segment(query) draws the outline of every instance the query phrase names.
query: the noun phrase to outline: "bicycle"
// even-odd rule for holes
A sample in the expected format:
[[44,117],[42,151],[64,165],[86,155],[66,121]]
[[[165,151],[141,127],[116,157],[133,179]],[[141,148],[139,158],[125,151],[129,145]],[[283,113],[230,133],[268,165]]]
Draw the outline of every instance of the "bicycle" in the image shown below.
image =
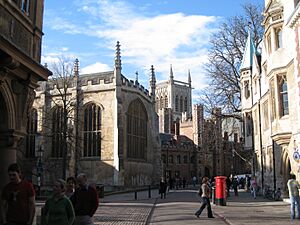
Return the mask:
[[264,191],[264,193],[263,197],[269,199],[269,200],[273,200],[277,201],[281,200],[281,191],[279,187],[276,191],[275,191],[271,189],[269,188],[271,187],[266,187]]

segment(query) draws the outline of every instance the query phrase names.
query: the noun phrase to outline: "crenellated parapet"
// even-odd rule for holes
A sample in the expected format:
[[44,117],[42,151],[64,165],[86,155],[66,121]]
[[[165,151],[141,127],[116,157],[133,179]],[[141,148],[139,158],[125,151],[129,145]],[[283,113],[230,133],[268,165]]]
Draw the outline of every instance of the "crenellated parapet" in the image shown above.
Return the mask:
[[151,99],[152,95],[150,94],[148,89],[147,89],[137,81],[130,80],[126,78],[126,77],[122,75],[121,81],[122,85],[122,88],[136,92],[140,92],[143,96],[149,99]]

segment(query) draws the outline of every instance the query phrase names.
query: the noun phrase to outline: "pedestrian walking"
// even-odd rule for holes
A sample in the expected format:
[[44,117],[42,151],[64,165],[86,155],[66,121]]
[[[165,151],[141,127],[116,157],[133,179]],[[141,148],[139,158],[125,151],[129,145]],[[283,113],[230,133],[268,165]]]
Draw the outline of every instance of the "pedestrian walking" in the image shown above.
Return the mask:
[[160,182],[159,191],[160,196],[161,194],[161,199],[166,198],[167,184],[165,180],[164,179],[163,177]]
[[76,180],[74,177],[68,177],[66,181],[66,188],[65,195],[70,198],[74,193],[75,192]]
[[196,211],[195,215],[198,219],[199,218],[201,214],[205,207],[207,207],[207,210],[208,218],[214,218],[211,207],[210,202],[209,195],[210,197],[210,189],[208,185],[209,178],[207,177],[203,177],[202,181],[202,185],[200,187],[199,193],[201,193],[202,200],[202,204],[200,208]]
[[253,176],[250,182],[251,186],[251,192],[254,198],[255,200],[256,198],[258,187],[257,181],[255,176]]
[[235,196],[238,196],[238,189],[239,183],[237,179],[237,176],[234,176],[232,183],[232,187],[234,191]]
[[294,174],[292,174],[291,173],[290,178],[287,183],[288,188],[289,192],[289,195],[291,203],[290,214],[291,212],[291,219],[295,219],[296,217],[295,211],[295,207],[297,207],[297,219],[300,219],[300,200],[299,193],[300,185],[296,178]]
[[75,219],[75,215],[73,207],[71,202],[64,192],[65,192],[65,181],[61,179],[59,179],[55,182],[54,183],[53,188],[53,192],[52,196],[48,199],[47,200],[44,207],[42,211],[42,223],[46,225],[72,225]]
[[3,224],[10,225],[30,225],[33,223],[33,219],[35,214],[35,193],[33,185],[29,182],[21,178],[21,170],[17,163],[13,163],[8,168],[8,174],[10,182],[5,186],[2,192],[2,220]]
[[74,225],[94,225],[93,220],[92,218],[98,207],[99,202],[98,195],[96,189],[92,186],[88,184],[87,178],[86,174],[82,173],[77,176],[77,181],[78,187],[70,198],[73,204],[74,209],[75,213],[75,221]]
[[196,176],[193,176],[192,179],[193,186],[195,187],[197,179]]

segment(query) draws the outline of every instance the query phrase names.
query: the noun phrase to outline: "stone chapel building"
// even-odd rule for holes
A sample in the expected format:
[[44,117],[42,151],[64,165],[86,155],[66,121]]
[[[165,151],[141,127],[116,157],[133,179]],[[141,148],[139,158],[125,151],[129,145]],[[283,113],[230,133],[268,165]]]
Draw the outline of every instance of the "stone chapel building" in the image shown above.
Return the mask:
[[36,94],[32,110],[32,125],[29,134],[35,141],[28,145],[26,162],[29,169],[34,168],[34,149],[42,149],[44,153],[42,158],[43,170],[42,181],[43,185],[47,185],[56,177],[60,177],[65,168],[67,177],[83,172],[87,174],[90,182],[97,184],[104,184],[106,188],[119,186],[136,187],[158,183],[161,175],[161,150],[158,132],[158,117],[155,111],[155,73],[152,65],[150,72],[150,87],[149,91],[136,81],[128,80],[122,73],[120,46],[118,41],[116,48],[114,71],[89,74],[79,74],[78,59],[75,63],[72,79],[67,88],[66,96],[70,101],[70,106],[74,106],[70,112],[73,118],[68,120],[69,145],[67,154],[64,158],[63,149],[63,109],[63,102],[60,98],[60,93],[63,88],[63,83],[54,83],[51,79],[47,82],[41,82]]

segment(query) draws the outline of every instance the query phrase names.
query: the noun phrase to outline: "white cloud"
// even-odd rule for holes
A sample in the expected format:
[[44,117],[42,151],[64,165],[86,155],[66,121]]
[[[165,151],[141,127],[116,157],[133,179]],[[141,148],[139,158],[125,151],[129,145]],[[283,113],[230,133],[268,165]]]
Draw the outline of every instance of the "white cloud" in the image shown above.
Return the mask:
[[[204,86],[203,65],[207,59],[206,49],[209,39],[210,34],[214,31],[214,25],[218,19],[212,16],[190,15],[186,15],[182,13],[164,14],[152,16],[146,16],[140,13],[135,6],[125,1],[116,1],[112,4],[110,0],[81,0],[76,2],[77,6],[78,14],[86,13],[87,19],[77,22],[76,26],[68,20],[61,18],[63,15],[52,21],[53,29],[59,29],[66,33],[79,33],[89,36],[97,37],[100,44],[93,43],[98,46],[105,46],[111,50],[115,48],[116,41],[120,41],[123,64],[123,68],[128,64],[132,65],[136,68],[140,68],[148,71],[151,65],[154,65],[157,73],[161,76],[160,79],[167,79],[169,72],[169,65],[173,64],[175,79],[187,81],[187,70],[191,70],[193,86],[198,89]],[[84,68],[86,72],[95,68],[104,69],[106,64],[96,63]]]
[[103,72],[112,70],[114,70],[107,65],[99,62],[96,62],[96,63],[89,65],[81,69],[80,68],[80,73],[83,74],[94,73],[99,72]]

